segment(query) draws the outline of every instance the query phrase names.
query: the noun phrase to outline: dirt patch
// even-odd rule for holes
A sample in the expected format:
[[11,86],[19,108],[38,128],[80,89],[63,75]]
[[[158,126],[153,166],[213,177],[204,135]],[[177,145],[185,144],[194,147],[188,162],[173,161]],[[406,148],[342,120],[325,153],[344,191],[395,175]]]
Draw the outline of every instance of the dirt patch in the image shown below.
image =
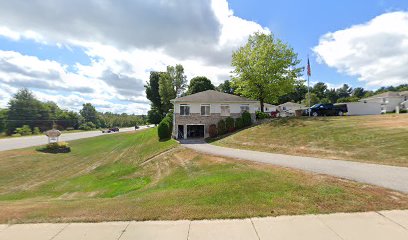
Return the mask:
[[365,127],[371,127],[392,128],[404,128],[408,129],[408,114],[404,115],[400,115],[384,116],[377,116],[370,118],[367,119],[367,122],[363,123],[364,128]]

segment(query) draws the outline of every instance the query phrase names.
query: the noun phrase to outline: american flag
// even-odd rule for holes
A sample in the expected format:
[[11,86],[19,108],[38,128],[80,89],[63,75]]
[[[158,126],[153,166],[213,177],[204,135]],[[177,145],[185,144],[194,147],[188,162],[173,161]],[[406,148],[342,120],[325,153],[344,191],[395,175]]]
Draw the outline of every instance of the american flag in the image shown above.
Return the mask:
[[311,69],[309,59],[308,57],[307,68],[307,74],[310,78],[311,74]]

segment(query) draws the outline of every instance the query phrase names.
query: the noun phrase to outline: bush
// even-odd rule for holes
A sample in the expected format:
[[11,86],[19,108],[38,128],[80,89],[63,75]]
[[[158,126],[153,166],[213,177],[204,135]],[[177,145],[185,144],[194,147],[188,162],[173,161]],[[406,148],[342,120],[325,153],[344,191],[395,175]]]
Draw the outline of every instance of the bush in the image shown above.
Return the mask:
[[89,131],[90,130],[96,129],[96,125],[94,123],[90,122],[86,122],[86,123],[80,125],[79,128],[81,130]]
[[167,139],[171,137],[171,129],[168,122],[163,119],[159,124],[158,127],[158,133],[159,139],[164,140],[162,139]]
[[263,119],[270,118],[270,115],[267,113],[262,112],[260,111],[256,111],[256,119],[260,119],[258,120]]
[[251,115],[249,112],[245,111],[242,113],[242,117],[243,127],[246,126],[250,126],[252,124],[252,120]]
[[217,126],[215,124],[211,124],[209,127],[208,132],[209,132],[209,136],[212,138],[216,137],[218,135]]
[[22,127],[18,128],[16,128],[15,132],[17,133],[15,134],[20,134],[21,136],[25,136],[33,134],[32,133],[32,132],[31,128],[27,125],[23,125]]
[[224,120],[220,120],[217,125],[218,133],[219,134],[221,135],[226,133],[226,125]]
[[225,121],[226,129],[229,132],[233,132],[235,130],[234,125],[234,119],[231,117],[227,117]]
[[34,127],[33,132],[34,135],[38,135],[42,133],[41,132],[39,128],[40,127]]
[[44,147],[37,150],[48,153],[67,153],[71,151],[71,149],[67,142],[53,142],[55,143],[49,143]]
[[236,129],[240,129],[244,127],[244,123],[243,118],[239,117],[240,118],[236,118],[235,121],[235,127]]

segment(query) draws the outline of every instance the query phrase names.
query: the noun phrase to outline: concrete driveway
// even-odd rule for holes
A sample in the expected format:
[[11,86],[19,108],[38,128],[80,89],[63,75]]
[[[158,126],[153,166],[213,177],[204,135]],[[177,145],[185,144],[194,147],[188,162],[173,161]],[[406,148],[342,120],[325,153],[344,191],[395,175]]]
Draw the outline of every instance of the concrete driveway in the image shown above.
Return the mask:
[[[35,136],[20,137],[0,139],[0,151],[10,150],[23,148],[43,145],[48,143],[48,138],[44,135]],[[98,130],[96,131],[91,131],[71,133],[64,133],[60,135],[59,141],[70,141],[85,138],[95,137],[98,136],[110,134],[117,134],[115,133],[103,133]],[[124,132],[135,131],[134,126],[129,128],[120,128],[120,132]],[[139,130],[144,129],[151,125],[146,126],[140,126]]]
[[361,240],[369,239],[374,240],[408,240],[408,211],[383,211],[381,212],[349,213],[340,213],[324,215],[286,216],[276,217],[220,220],[178,221],[115,222],[89,223],[73,223],[0,225],[0,240],[132,240],[227,240],[231,239],[254,240]]
[[258,162],[271,164],[304,170],[321,174],[325,174],[347,179],[379,186],[406,193],[408,193],[408,167],[399,167],[384,165],[347,161],[322,159],[310,157],[294,156],[246,150],[236,149],[221,147],[205,143],[202,141],[182,141],[183,146],[190,148],[197,151],[209,154]]

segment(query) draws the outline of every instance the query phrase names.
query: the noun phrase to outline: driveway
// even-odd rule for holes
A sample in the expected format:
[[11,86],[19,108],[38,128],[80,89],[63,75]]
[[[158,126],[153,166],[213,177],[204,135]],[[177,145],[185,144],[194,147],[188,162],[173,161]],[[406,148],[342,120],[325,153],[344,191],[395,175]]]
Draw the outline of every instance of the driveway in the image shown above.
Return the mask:
[[408,211],[397,211],[366,212],[362,213],[341,213],[321,215],[287,216],[259,218],[216,220],[203,220],[191,221],[187,220],[175,221],[117,222],[87,223],[69,223],[0,225],[0,240],[71,240],[75,239],[86,240],[94,239],[103,240],[220,240],[232,239],[253,240],[286,240],[291,239],[314,240],[382,240],[386,239],[399,240],[408,240]]
[[[20,137],[0,139],[0,151],[24,148],[29,147],[43,145],[48,143],[48,138],[44,135],[39,135],[41,136],[36,136]],[[93,137],[110,134],[117,134],[115,133],[103,133],[99,131],[91,131],[71,133],[62,133],[58,141],[70,141],[85,138]],[[129,128],[120,128],[120,132],[124,132],[135,131],[134,127]],[[141,126],[138,130],[142,129],[147,128],[147,126]]]
[[200,152],[215,155],[246,160],[272,164],[286,167],[299,169],[321,174],[325,174],[347,179],[379,186],[406,193],[408,193],[408,167],[397,167],[384,165],[363,163],[348,161],[322,159],[310,157],[295,156],[269,153],[229,148],[217,146],[205,143],[202,141],[196,141],[192,142],[186,141],[185,142],[181,142],[184,146]]

